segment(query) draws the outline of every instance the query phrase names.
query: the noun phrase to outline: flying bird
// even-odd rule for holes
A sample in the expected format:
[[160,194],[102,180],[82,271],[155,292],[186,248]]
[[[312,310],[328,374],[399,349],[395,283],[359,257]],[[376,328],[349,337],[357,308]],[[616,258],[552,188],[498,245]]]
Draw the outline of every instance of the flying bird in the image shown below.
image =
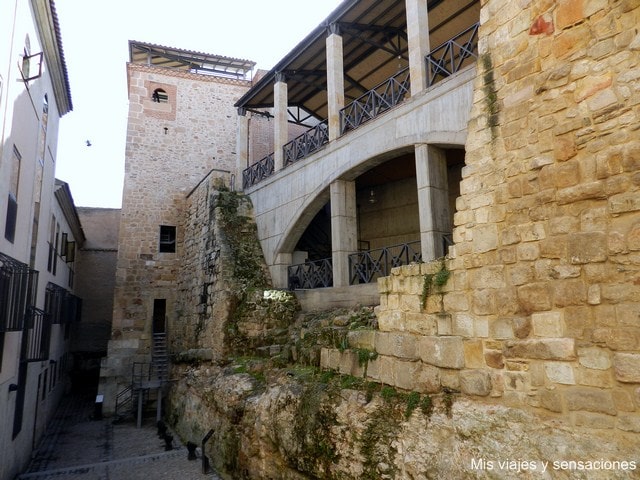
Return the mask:
[[86,140],[86,146],[88,146],[88,147],[92,146],[92,144],[90,140]]

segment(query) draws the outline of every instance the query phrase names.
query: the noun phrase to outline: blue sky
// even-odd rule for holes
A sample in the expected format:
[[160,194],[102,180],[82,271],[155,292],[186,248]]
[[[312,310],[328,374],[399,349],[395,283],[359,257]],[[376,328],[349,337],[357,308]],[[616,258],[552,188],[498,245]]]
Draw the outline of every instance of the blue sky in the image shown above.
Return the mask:
[[126,63],[128,59],[128,39],[256,61],[258,68],[269,69],[293,48],[339,4],[338,0],[124,0],[55,0],[69,75],[74,110],[62,118],[58,144],[56,177],[69,183],[76,206],[119,208],[121,204],[127,111]]

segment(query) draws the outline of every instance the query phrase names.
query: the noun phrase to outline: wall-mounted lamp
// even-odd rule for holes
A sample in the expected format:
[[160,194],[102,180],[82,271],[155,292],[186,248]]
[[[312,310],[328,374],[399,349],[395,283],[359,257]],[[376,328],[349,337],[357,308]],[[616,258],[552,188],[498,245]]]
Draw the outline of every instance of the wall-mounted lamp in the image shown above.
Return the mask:
[[164,127],[164,130],[165,136],[168,132],[168,127]]
[[370,195],[368,201],[371,205],[372,204],[376,203],[377,199],[376,199],[374,190],[372,189],[371,188]]

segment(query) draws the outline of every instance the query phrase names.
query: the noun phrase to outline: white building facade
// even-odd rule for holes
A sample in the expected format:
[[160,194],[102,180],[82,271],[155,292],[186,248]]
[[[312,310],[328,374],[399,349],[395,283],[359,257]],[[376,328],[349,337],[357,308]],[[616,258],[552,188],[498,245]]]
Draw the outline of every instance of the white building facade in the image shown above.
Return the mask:
[[80,299],[73,294],[75,253],[85,239],[67,183],[55,179],[56,153],[60,118],[72,109],[69,85],[55,6],[53,0],[5,1],[0,4],[0,41],[4,47],[0,54],[0,479],[10,479],[26,466],[68,383],[66,371],[70,363],[68,350],[71,322],[80,318]]

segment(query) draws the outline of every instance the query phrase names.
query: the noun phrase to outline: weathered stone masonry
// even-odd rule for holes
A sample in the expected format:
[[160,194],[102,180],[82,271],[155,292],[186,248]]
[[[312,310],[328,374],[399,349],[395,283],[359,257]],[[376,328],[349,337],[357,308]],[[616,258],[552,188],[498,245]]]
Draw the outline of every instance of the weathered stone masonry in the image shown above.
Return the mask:
[[[368,365],[368,377],[403,388],[429,392],[445,387],[496,402],[560,416],[575,426],[640,432],[640,201],[640,154],[637,119],[640,115],[640,8],[637,1],[603,2],[585,1],[539,2],[523,9],[519,2],[483,1],[479,66],[461,186],[455,219],[454,241],[446,265],[452,274],[440,293],[434,292],[422,309],[424,275],[438,269],[439,265],[407,266],[380,282],[379,332],[352,333],[351,345],[376,350],[380,355]],[[326,350],[322,363],[347,373],[363,373],[353,354]]]

